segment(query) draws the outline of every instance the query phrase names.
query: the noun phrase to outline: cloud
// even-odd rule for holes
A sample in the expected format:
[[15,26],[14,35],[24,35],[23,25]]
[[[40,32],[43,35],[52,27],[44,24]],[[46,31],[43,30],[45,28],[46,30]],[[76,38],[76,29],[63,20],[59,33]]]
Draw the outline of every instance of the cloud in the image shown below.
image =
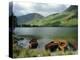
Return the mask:
[[58,5],[46,4],[38,3],[33,6],[34,11],[38,12],[46,16],[47,15],[55,13],[58,13],[63,11],[67,8],[66,5]]
[[35,3],[21,2],[14,2],[13,6],[13,10],[16,16],[17,15],[18,16],[27,14],[32,13],[38,13],[44,15],[42,16],[47,16],[54,13],[58,13],[63,11],[69,6],[65,5],[60,5],[56,4],[42,3]]
[[21,11],[25,11],[24,12],[27,10],[18,4],[13,3],[13,11],[15,15],[21,15],[25,14]]

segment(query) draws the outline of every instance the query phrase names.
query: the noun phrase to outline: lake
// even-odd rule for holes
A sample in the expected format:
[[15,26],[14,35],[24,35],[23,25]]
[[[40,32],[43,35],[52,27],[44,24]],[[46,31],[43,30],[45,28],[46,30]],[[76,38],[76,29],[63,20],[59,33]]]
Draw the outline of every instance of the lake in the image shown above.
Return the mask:
[[[22,36],[27,36],[27,35],[31,36],[40,37],[38,40],[39,44],[38,48],[44,48],[44,45],[51,41],[52,39],[53,41],[55,37],[67,37],[65,38],[69,37],[73,37],[74,39],[75,35],[77,38],[77,28],[75,27],[40,27],[26,28],[22,28],[24,27],[18,28],[19,27],[15,28],[14,33],[19,36],[21,35]],[[32,37],[24,37],[24,39],[19,41],[18,40],[18,45],[20,45],[24,47],[24,48],[28,47],[30,39],[28,39]]]

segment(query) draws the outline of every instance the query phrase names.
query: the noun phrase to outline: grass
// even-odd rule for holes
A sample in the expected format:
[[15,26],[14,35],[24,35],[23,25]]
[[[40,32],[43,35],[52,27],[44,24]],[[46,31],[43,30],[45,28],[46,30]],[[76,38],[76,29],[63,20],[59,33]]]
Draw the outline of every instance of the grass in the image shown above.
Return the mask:
[[13,52],[13,58],[18,58],[31,57],[35,57],[46,56],[50,56],[50,51],[43,50],[39,51],[38,49],[34,49],[22,48],[23,49],[16,51],[18,50],[14,51]]
[[55,52],[51,52],[48,50],[49,51],[44,50],[34,49],[23,48],[21,49],[17,51],[18,50],[14,51],[13,52],[13,58],[19,58],[32,57],[38,57],[51,56],[57,56],[61,55],[59,56],[64,55],[73,55],[77,54],[77,51],[68,50],[64,52],[64,54],[60,51],[56,50]]

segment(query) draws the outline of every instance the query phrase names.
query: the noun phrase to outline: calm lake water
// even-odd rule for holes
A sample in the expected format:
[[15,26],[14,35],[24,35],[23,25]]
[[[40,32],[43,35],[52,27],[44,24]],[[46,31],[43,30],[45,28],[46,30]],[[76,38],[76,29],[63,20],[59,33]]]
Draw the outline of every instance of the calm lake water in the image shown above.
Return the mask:
[[[53,39],[54,41],[54,37],[65,36],[66,37],[70,35],[72,36],[76,36],[77,34],[77,28],[75,27],[40,27],[28,28],[24,28],[20,27],[22,28],[15,28],[14,32],[15,32],[16,35],[27,35],[38,36],[42,38],[38,39],[39,44],[38,48],[44,48],[44,45],[49,42]],[[31,40],[27,39],[29,37],[24,38],[26,37],[23,38],[25,39],[18,41],[18,45],[20,45],[24,47],[24,48],[28,47],[29,41]]]

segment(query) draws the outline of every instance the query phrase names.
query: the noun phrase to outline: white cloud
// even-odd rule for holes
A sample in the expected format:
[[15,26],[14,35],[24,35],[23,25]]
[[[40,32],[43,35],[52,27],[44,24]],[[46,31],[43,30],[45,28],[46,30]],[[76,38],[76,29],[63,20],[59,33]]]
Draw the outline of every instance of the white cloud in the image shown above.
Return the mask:
[[[21,12],[21,15],[23,15],[31,13],[39,13],[43,15],[44,16],[46,16],[54,13],[61,12],[67,8],[68,7],[70,6],[68,5],[62,5],[49,3],[38,3],[24,2],[14,2],[14,5],[17,5],[12,7],[16,7],[18,4],[19,8],[14,8],[14,13],[16,13],[16,15],[20,15]],[[21,6],[21,10],[20,8]],[[18,12],[19,14],[17,14]],[[20,10],[19,11],[19,9],[20,9]]]
[[28,2],[29,3],[23,2],[14,2],[14,5],[17,4],[25,8],[31,8],[33,4]]

